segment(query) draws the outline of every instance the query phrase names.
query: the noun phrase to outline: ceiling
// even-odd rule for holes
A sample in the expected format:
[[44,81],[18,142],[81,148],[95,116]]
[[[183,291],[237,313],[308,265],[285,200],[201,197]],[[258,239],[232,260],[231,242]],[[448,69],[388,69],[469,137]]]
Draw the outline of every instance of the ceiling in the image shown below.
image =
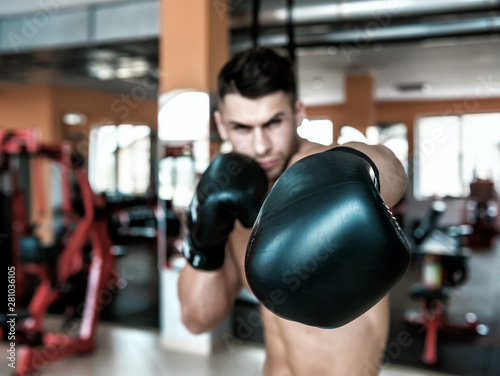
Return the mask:
[[[380,18],[359,10],[360,4],[380,5],[384,1],[331,1],[317,0],[308,2],[296,0],[292,21],[295,26],[297,48],[296,57],[299,93],[307,106],[343,102],[343,78],[347,73],[370,72],[375,79],[375,95],[378,100],[432,99],[500,96],[500,25],[497,1],[476,1],[477,9],[438,9],[426,8],[418,14],[415,1],[406,0],[407,5],[413,4],[415,9],[407,9],[383,26]],[[72,48],[62,48],[0,55],[0,87],[45,83],[92,88],[126,93],[143,80],[157,80],[158,50],[157,37],[146,40]],[[286,45],[286,1],[270,0],[262,3],[259,21],[259,40],[261,44]],[[251,43],[251,0],[237,0],[230,3],[233,52]],[[39,4],[38,0],[25,1],[2,0],[0,15],[7,15],[22,11],[28,11]],[[131,74],[113,75],[98,78],[91,68],[103,62],[117,69],[126,67]],[[374,30],[373,37],[361,39],[359,35],[375,17],[380,23]],[[117,2],[123,0],[78,0],[78,4]],[[474,1],[443,1],[442,4],[470,4]],[[408,34],[417,27],[425,26],[424,34]],[[333,4],[338,6],[331,9],[331,18],[325,17],[324,10]],[[478,20],[482,20],[488,25],[476,27]],[[153,87],[148,94],[153,98],[157,95]],[[467,29],[473,21],[476,28]],[[430,3],[426,0],[420,0],[419,4]]]
[[[79,87],[107,91],[129,93],[137,85],[147,81],[150,85],[143,85],[148,91],[148,95],[151,99],[157,96],[158,70],[158,39],[108,44],[81,47],[52,49],[0,55],[0,88],[15,85],[51,84],[55,85]],[[103,65],[113,67],[115,73],[104,76],[96,73],[98,67]],[[120,74],[120,69],[130,71],[130,74]]]
[[318,48],[298,51],[299,79],[300,94],[308,105],[343,102],[343,78],[346,73],[367,72],[372,74],[376,83],[375,96],[378,100],[443,99],[478,97],[500,97],[500,38],[496,35],[433,40],[391,45],[377,44],[360,49],[344,50],[339,47]]
[[61,8],[78,6],[96,4],[101,3],[122,2],[128,0],[56,0],[56,2],[49,0],[21,0],[23,1],[15,0],[2,0],[0,7],[0,15],[5,16],[9,16],[31,12],[37,11],[45,5],[48,7],[51,5]]

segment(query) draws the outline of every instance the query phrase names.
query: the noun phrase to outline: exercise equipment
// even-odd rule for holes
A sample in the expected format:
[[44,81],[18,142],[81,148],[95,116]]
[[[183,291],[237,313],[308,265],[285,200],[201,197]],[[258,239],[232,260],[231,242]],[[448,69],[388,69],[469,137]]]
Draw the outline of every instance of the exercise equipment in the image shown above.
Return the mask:
[[155,210],[155,202],[156,198],[142,197],[116,196],[107,198],[107,206],[110,212],[110,226],[112,241],[117,244],[126,244],[137,239],[148,239],[152,240],[156,239],[157,233],[157,220]]
[[420,282],[413,285],[410,289],[411,298],[420,301],[420,308],[418,312],[409,311],[405,315],[406,320],[409,324],[422,326],[425,331],[425,340],[421,361],[427,364],[435,364],[438,360],[438,332],[445,330],[457,330],[484,335],[488,333],[488,327],[480,323],[475,313],[466,313],[464,321],[453,321],[449,318],[448,309],[448,304],[456,295],[454,288],[464,283],[468,274],[467,263],[469,255],[461,245],[461,238],[470,232],[470,228],[466,226],[452,226],[443,231],[437,228],[438,222],[446,210],[446,203],[441,200],[435,200],[418,225],[414,230],[412,235],[412,260],[421,263],[422,278]]
[[[9,262],[16,267],[16,279],[21,282],[29,273],[39,277],[39,282],[25,313],[16,307],[15,311],[2,314],[4,323],[13,316],[16,320],[17,364],[15,375],[24,375],[43,370],[50,363],[77,353],[89,353],[94,349],[96,328],[100,311],[118,289],[120,278],[113,269],[113,259],[115,250],[109,236],[108,221],[109,214],[104,197],[93,194],[81,158],[71,152],[70,146],[66,144],[47,144],[39,142],[37,130],[0,131],[0,156],[2,163],[2,173],[10,175],[11,192],[18,194],[10,208],[2,208],[3,214],[10,212],[13,219],[7,229],[12,250]],[[54,212],[54,234],[52,244],[43,244],[37,233],[37,228],[29,223],[25,202],[31,196],[29,191],[22,192],[16,185],[16,175],[8,164],[17,156],[29,157],[32,168],[35,208],[44,213],[47,209],[42,170],[42,160],[48,160],[57,167],[58,187],[52,186],[52,191],[60,192],[60,205]],[[49,307],[61,297],[80,296],[75,287],[84,295],[84,301],[69,301],[73,316],[82,316],[79,328],[65,324],[63,333],[44,331],[44,320]]]
[[464,224],[471,226],[472,231],[464,237],[464,243],[467,247],[476,248],[487,248],[491,247],[494,236],[498,233],[498,226],[497,222],[498,216],[498,200],[495,190],[494,183],[490,180],[476,179],[470,183],[470,195],[465,202],[464,219]]

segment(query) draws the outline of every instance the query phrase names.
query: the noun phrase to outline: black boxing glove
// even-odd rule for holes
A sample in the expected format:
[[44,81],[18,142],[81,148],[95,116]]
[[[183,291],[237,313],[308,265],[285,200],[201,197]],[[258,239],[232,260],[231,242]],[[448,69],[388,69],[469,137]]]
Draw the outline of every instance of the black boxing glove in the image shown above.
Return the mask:
[[246,255],[245,268],[248,283],[255,296],[272,312],[286,319],[317,327],[332,328],[341,326],[355,319],[380,301],[401,278],[407,269],[410,258],[410,249],[403,233],[379,194],[379,183],[377,167],[366,155],[352,148],[337,147],[327,151],[304,158],[285,171],[272,188],[261,209],[253,228]]
[[191,202],[187,219],[187,223],[189,231],[184,249],[185,258],[195,268],[205,270],[216,270],[224,264],[225,247],[228,237],[234,226],[235,219],[239,220],[243,226],[250,228],[254,223],[255,219],[268,191],[268,182],[265,172],[260,165],[249,157],[235,153],[221,154],[212,162],[199,181],[195,194]]

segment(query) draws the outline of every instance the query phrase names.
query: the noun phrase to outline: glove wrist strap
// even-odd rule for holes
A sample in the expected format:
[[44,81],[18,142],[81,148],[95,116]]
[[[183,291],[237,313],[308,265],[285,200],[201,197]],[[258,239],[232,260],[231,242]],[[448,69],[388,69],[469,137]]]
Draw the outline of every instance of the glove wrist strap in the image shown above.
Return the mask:
[[[200,270],[213,271],[221,268],[224,263],[224,254],[225,243],[212,248],[210,251],[203,251],[196,248],[191,239],[190,236],[188,236],[184,245],[184,251],[183,249],[184,256],[189,264],[195,268]],[[206,256],[209,252],[210,256]]]
[[341,151],[346,152],[357,155],[369,163],[372,169],[370,172],[372,176],[372,179],[379,193],[380,193],[380,181],[379,172],[377,167],[375,164],[367,155],[360,151],[356,149],[349,147],[342,146],[338,146],[330,150],[335,151]]

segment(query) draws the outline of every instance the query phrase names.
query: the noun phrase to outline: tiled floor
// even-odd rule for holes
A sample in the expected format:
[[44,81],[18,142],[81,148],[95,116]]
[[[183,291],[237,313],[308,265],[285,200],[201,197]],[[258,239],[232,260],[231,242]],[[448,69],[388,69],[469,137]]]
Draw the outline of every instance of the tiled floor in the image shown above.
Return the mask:
[[[99,326],[98,337],[99,344],[93,355],[76,356],[48,365],[41,374],[48,376],[108,376],[112,375],[127,376],[232,376],[261,376],[264,357],[264,348],[260,345],[245,344],[234,347],[234,351],[221,350],[210,357],[203,357],[165,351],[159,347],[159,335],[157,330],[130,328],[103,323]],[[380,376],[445,376],[447,375],[413,369],[390,364],[381,371]],[[11,369],[7,366],[8,360],[2,355],[0,362],[0,375],[7,375]],[[7,348],[5,344],[0,344],[0,353],[5,355]]]

